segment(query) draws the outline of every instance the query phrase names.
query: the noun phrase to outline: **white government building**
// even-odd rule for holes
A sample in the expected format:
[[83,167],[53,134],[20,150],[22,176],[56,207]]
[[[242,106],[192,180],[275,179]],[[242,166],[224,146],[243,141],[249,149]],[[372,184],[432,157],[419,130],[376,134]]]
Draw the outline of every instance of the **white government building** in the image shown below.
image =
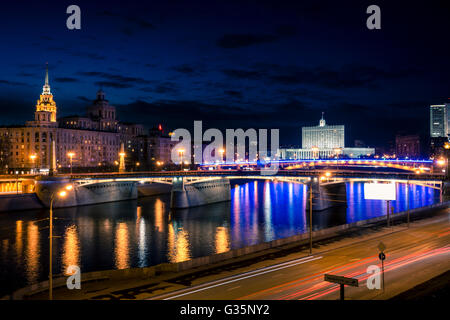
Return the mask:
[[282,149],[279,150],[279,155],[281,159],[289,160],[306,159],[317,159],[332,158],[338,156],[342,156],[350,158],[358,158],[362,156],[369,156],[375,153],[375,148],[349,148],[345,147],[345,125],[327,125],[323,117],[323,112],[322,117],[318,126],[302,127],[302,148]]

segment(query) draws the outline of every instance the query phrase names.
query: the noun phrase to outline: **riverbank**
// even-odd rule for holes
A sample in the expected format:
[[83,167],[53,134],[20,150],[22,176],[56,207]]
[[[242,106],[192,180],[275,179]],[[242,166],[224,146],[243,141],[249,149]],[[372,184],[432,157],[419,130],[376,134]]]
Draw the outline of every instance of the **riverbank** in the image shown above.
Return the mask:
[[[287,261],[294,255],[301,253],[307,256],[309,239],[309,234],[303,234],[262,244],[229,251],[221,254],[198,258],[175,264],[164,264],[153,267],[93,272],[82,274],[82,290],[67,290],[65,286],[66,277],[62,277],[54,280],[54,287],[61,287],[54,290],[54,299],[132,299],[151,296],[160,293],[184,288],[200,278],[208,280],[213,278],[222,273],[232,273],[238,270],[250,270],[271,262],[275,259],[282,262]],[[374,236],[378,237],[405,229],[406,212],[394,214],[391,228],[386,228],[386,217],[381,217],[317,231],[313,233],[314,243],[314,251],[322,247],[332,248],[337,244],[341,245],[354,243]],[[39,299],[46,299],[47,281],[16,291],[13,296],[5,298],[20,299],[24,298]],[[437,215],[448,208],[448,203],[410,210],[411,220]]]

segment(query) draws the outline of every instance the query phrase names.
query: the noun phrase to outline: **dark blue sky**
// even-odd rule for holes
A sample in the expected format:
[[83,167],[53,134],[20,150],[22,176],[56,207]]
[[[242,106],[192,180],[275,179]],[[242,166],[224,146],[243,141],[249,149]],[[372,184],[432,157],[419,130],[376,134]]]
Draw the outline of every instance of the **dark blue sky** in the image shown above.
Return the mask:
[[[1,115],[0,124],[19,124],[32,119],[36,100],[41,92],[44,79],[45,61],[50,65],[50,84],[61,115],[82,113],[101,86],[111,103],[117,106],[121,120],[144,123],[148,127],[161,122],[170,128],[191,127],[194,120],[204,120],[204,128],[280,128],[282,144],[300,144],[300,128],[304,125],[316,125],[323,110],[328,124],[346,124],[347,145],[352,147],[354,139],[361,139],[371,146],[385,145],[398,132],[427,134],[429,129],[429,105],[447,101],[450,96],[449,22],[450,10],[447,1],[423,1],[412,4],[408,1],[294,1],[290,2],[276,1],[130,1],[12,1],[2,4],[0,19],[1,48],[0,101]],[[80,5],[82,15],[81,30],[71,31],[66,28],[66,7],[72,4]],[[366,29],[366,7],[374,3],[381,7],[382,30]]]

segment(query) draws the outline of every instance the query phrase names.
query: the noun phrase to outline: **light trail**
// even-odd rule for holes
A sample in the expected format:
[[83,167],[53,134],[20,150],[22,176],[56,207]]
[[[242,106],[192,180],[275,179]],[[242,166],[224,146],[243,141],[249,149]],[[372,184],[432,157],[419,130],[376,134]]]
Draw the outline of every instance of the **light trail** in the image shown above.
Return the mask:
[[151,300],[160,299],[165,296],[170,296],[163,300],[169,300],[173,299],[198,292],[206,290],[231,283],[275,271],[280,270],[302,264],[308,262],[314,261],[322,258],[322,255],[317,257],[306,257],[267,267],[230,277],[205,284],[199,285],[195,287],[182,290],[177,292],[184,292],[171,297],[172,293],[157,297],[152,298]]
[[[414,253],[401,258],[396,259],[388,263],[386,263],[384,272],[386,273],[400,268],[408,265],[412,263],[416,262],[436,256],[441,254],[450,253],[450,245],[445,247],[436,249],[429,251],[425,253],[422,252],[418,253]],[[339,290],[339,285],[328,285],[326,291],[321,292],[317,292],[308,296],[300,298],[300,300],[310,300],[317,299],[337,291]],[[345,277],[357,277],[361,281],[367,280],[371,275],[367,275],[365,271],[357,271],[345,275]]]

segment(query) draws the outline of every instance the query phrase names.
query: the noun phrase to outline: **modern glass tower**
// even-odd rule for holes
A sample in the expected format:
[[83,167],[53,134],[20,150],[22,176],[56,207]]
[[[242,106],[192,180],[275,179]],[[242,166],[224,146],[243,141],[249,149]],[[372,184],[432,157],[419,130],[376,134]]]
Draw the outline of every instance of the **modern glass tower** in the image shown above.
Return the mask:
[[441,137],[448,137],[449,131],[448,132],[449,126],[449,121],[448,114],[450,105],[449,103],[441,105],[430,105],[430,135],[432,138]]

